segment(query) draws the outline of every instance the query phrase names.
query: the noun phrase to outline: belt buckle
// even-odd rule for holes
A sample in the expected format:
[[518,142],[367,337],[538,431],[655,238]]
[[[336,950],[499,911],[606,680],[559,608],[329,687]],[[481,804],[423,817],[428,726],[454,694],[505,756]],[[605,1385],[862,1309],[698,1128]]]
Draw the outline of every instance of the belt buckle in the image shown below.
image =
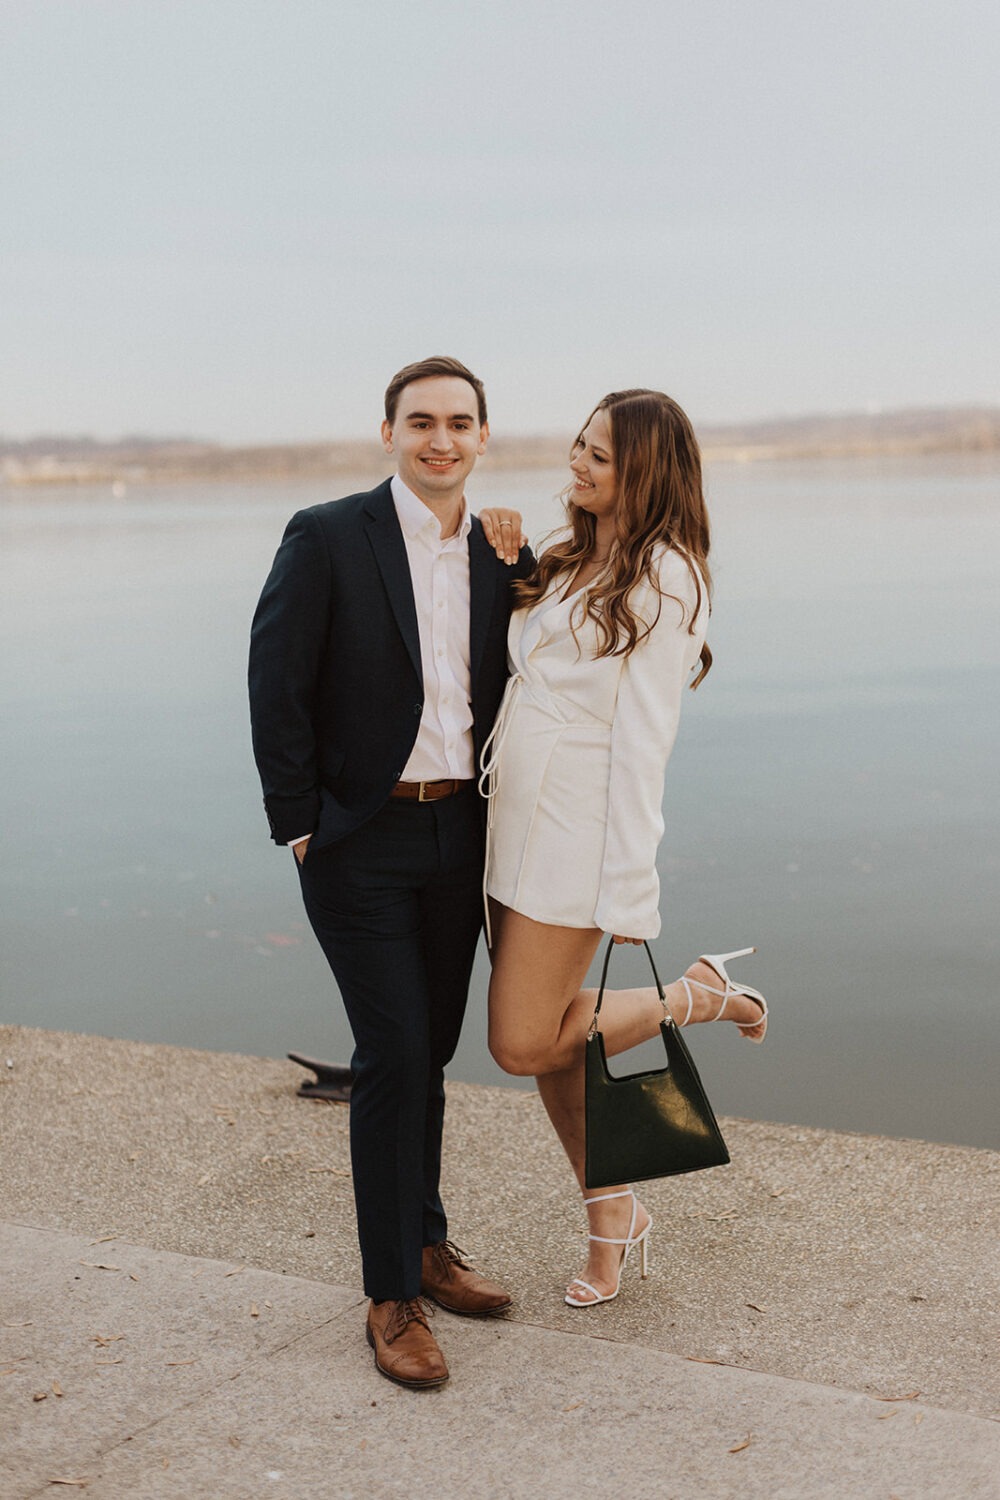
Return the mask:
[[433,783],[421,780],[419,783],[418,800],[420,802],[428,802],[435,799],[425,795],[425,788]]

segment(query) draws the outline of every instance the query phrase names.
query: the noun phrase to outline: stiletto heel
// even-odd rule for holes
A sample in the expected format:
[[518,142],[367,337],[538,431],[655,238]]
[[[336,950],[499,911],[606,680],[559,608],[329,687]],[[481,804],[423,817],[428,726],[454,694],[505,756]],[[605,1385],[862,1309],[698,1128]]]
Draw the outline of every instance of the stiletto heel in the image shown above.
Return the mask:
[[734,996],[742,996],[752,1000],[761,1007],[761,1016],[758,1020],[747,1023],[734,1023],[738,1029],[748,1032],[763,1022],[763,1029],[760,1036],[748,1038],[759,1045],[765,1039],[769,1011],[766,1000],[760,992],[750,987],[733,983],[728,974],[725,964],[734,959],[749,956],[756,952],[755,946],[719,955],[702,954],[698,961],[710,967],[724,983],[725,989],[721,990],[683,976],[681,982],[684,987],[688,1002],[685,1018],[679,1025],[686,1025],[690,1020],[693,1007],[692,986],[714,995],[721,997],[721,1005],[711,1020],[723,1019],[729,999]]
[[570,1288],[578,1285],[594,1295],[586,1300],[577,1299],[567,1290],[564,1301],[572,1307],[589,1307],[613,1300],[618,1296],[622,1275],[633,1247],[640,1246],[640,1273],[642,1279],[646,1279],[648,1272],[647,1245],[653,1221],[649,1219],[639,1235],[634,1235],[638,1204],[634,1190],[628,1189],[619,1192],[604,1194],[584,1199],[586,1205],[617,1198],[632,1197],[632,1210],[628,1233],[625,1239],[610,1238],[589,1234],[588,1238],[595,1242],[624,1246],[618,1269],[618,1275],[614,1290],[609,1294],[601,1294],[589,1283],[580,1278],[574,1278],[570,1284]]

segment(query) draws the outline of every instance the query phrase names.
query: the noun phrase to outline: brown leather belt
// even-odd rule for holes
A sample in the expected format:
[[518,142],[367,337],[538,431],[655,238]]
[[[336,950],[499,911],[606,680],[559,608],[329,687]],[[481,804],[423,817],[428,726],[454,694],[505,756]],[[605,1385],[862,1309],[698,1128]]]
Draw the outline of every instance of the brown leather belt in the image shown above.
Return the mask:
[[472,780],[450,779],[429,781],[411,782],[399,781],[390,793],[391,798],[418,800],[422,802],[441,800],[452,796],[473,784]]

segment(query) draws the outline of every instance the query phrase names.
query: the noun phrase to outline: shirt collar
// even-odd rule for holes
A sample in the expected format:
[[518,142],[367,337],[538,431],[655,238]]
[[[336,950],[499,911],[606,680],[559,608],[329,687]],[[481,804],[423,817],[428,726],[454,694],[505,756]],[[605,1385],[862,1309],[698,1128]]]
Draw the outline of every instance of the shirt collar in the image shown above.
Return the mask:
[[[436,544],[446,545],[441,540],[439,521],[433,512],[395,473],[391,480],[391,491],[398,519],[405,535],[414,538],[427,532],[427,539]],[[447,541],[451,543],[465,541],[471,530],[471,519],[467,502],[463,497],[462,516],[457,533]]]

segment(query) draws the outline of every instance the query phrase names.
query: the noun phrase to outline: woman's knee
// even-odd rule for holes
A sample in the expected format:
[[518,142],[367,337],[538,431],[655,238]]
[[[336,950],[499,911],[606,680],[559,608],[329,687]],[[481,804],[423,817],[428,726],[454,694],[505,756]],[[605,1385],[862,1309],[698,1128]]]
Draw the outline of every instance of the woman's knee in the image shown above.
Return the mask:
[[501,1069],[512,1076],[534,1076],[536,1071],[534,1055],[515,1044],[508,1044],[502,1041],[497,1042],[490,1040],[489,1049],[492,1057]]
[[492,1057],[499,1067],[512,1076],[534,1076],[558,1070],[565,1066],[557,1045],[548,1046],[527,1043],[520,1039],[491,1033],[489,1040],[489,1049]]

